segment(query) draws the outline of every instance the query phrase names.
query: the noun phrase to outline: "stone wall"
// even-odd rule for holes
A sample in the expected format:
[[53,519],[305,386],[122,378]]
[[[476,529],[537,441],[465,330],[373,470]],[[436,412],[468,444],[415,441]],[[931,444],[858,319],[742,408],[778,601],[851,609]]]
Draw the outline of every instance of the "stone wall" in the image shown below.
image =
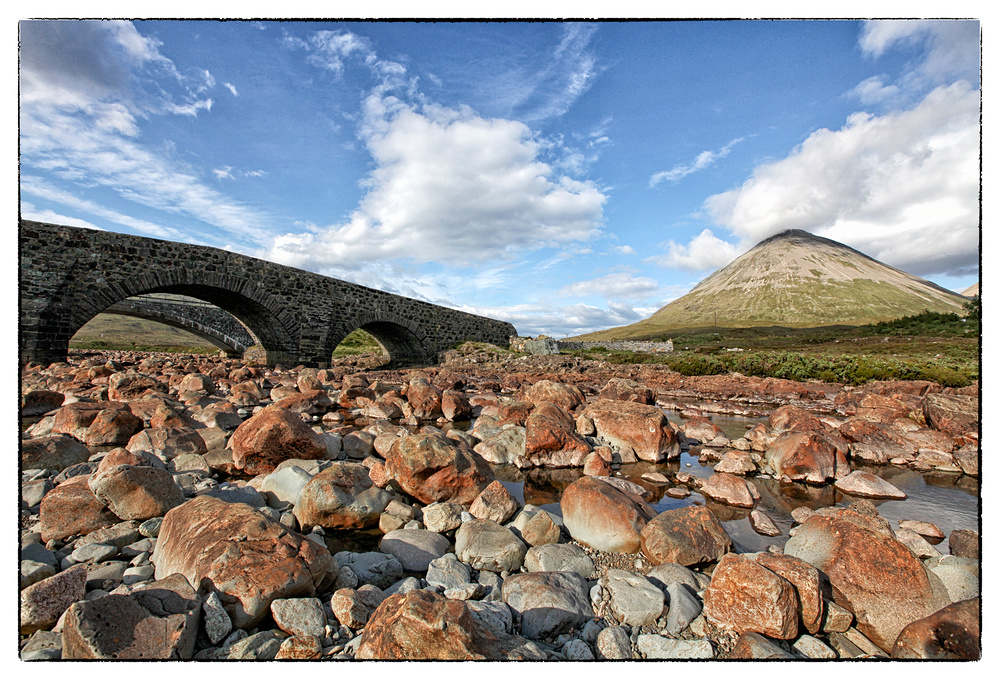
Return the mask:
[[669,353],[674,351],[672,339],[665,342],[653,341],[569,341],[561,340],[557,341],[547,336],[541,335],[536,338],[524,337],[511,337],[509,341],[511,351],[533,354],[555,354],[562,351],[584,350],[599,347],[616,351],[629,351],[649,353]]
[[220,349],[226,349],[241,353],[254,344],[255,340],[243,325],[231,315],[214,306],[205,304],[193,304],[177,301],[157,300],[141,297],[121,301],[104,310],[105,313],[120,314],[165,322],[185,329],[212,340],[216,344],[221,343]]
[[503,346],[516,331],[511,324],[404,297],[219,249],[121,234],[21,220],[19,232],[20,295],[19,344],[21,361],[51,362],[65,360],[70,337],[97,313],[127,298],[152,292],[180,294],[209,302],[234,316],[254,334],[266,353],[267,364],[328,366],[333,350],[350,331],[361,328],[372,334],[398,363],[433,363],[439,353],[458,343],[471,340]]

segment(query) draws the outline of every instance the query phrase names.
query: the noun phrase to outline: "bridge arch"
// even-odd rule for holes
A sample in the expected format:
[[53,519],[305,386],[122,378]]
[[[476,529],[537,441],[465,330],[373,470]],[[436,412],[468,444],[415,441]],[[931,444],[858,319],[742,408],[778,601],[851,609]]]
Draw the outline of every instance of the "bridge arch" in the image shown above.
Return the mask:
[[143,319],[152,321],[187,332],[223,351],[241,354],[258,342],[248,330],[229,314],[208,303],[201,303],[185,300],[158,299],[143,296],[128,298],[105,309],[102,313]]
[[435,359],[434,352],[429,348],[426,331],[416,323],[392,313],[378,312],[371,312],[358,315],[331,334],[325,352],[328,358],[344,338],[357,328],[363,330],[372,336],[382,347],[388,355],[390,365],[407,365],[433,363]]
[[246,328],[254,341],[263,347],[270,361],[279,361],[296,352],[297,348],[294,336],[295,323],[284,310],[280,302],[251,282],[212,272],[200,272],[195,282],[192,271],[168,271],[143,273],[94,287],[88,296],[75,306],[65,340],[67,349],[69,340],[80,328],[98,314],[131,297],[148,293],[169,293],[187,296],[213,304],[238,319]]

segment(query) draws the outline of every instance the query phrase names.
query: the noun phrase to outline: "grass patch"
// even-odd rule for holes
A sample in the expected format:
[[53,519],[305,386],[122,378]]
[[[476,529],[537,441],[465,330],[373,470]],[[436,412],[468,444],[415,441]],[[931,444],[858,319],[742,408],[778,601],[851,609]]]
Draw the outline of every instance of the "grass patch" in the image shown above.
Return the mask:
[[361,329],[356,329],[347,335],[335,349],[333,353],[333,357],[342,357],[375,352],[378,353],[384,352],[382,346],[377,342],[373,336]]

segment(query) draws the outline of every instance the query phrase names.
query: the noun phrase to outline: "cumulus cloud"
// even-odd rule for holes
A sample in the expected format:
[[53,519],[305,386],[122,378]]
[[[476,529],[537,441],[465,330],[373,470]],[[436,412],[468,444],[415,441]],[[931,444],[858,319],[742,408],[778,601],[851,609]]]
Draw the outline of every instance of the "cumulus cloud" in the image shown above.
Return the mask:
[[671,240],[665,244],[666,254],[646,258],[646,262],[669,268],[676,268],[691,271],[700,271],[716,269],[727,264],[739,254],[739,249],[734,245],[715,236],[711,229],[705,229],[693,239],[686,246]]
[[584,304],[577,304],[558,307],[541,303],[496,307],[461,307],[463,311],[511,322],[520,334],[535,336],[543,334],[556,338],[562,338],[634,323],[648,316],[640,313],[630,306],[622,303],[609,303],[606,309]]
[[879,116],[861,112],[852,114],[840,130],[817,130],[785,159],[759,166],[741,187],[708,198],[705,205],[713,219],[750,244],[786,229],[804,229],[841,241],[887,263],[919,275],[961,271],[965,273],[978,262],[979,200],[979,95],[962,80],[950,86],[936,88],[916,107]]
[[[140,34],[130,22],[79,21],[25,21],[20,24],[21,50],[20,147],[22,166],[46,170],[67,182],[107,187],[129,201],[171,213],[182,214],[217,227],[243,242],[262,235],[257,214],[203,184],[203,179],[167,152],[142,140],[142,121],[156,115],[194,115],[211,107],[211,100],[201,95],[216,84],[210,73],[197,69],[183,74],[159,50],[160,42]],[[139,221],[89,202],[86,206],[77,202],[75,207],[152,235],[165,231],[154,225],[135,226]],[[55,191],[46,192],[50,200],[59,200]]]
[[558,294],[564,296],[583,296],[597,295],[609,300],[630,300],[651,298],[659,293],[659,283],[654,279],[647,277],[638,277],[626,272],[615,272],[591,280],[576,282],[563,287]]
[[882,20],[865,22],[859,40],[859,45],[865,54],[875,58],[897,45],[919,45],[924,47],[925,53],[919,64],[910,72],[909,77],[917,81],[926,79],[937,84],[951,78],[961,78],[973,83],[978,82],[980,59],[980,26],[978,21],[958,20]]
[[689,163],[676,165],[669,170],[656,173],[649,179],[649,187],[654,187],[664,181],[675,182],[689,175],[712,166],[720,159],[728,155],[733,147],[745,138],[740,137],[731,141],[716,151],[703,151]]
[[285,235],[275,240],[263,256],[282,263],[317,268],[391,258],[465,265],[514,258],[527,251],[588,240],[598,233],[606,197],[596,185],[560,175],[539,157],[541,148],[528,127],[517,121],[483,118],[470,111],[431,105],[408,105],[393,96],[371,95],[366,101],[362,137],[376,165],[364,182],[368,191],[348,221],[311,233]]

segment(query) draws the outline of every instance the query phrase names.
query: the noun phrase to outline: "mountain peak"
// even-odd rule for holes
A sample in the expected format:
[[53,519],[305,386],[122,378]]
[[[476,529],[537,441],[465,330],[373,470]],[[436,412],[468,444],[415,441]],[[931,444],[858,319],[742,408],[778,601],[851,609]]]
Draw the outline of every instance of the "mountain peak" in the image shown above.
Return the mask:
[[765,239],[726,266],[701,281],[686,295],[660,309],[648,319],[626,327],[590,334],[586,337],[600,340],[651,337],[673,329],[710,326],[741,327],[772,325],[799,327],[840,324],[858,325],[920,313],[925,310],[960,313],[964,298],[935,284],[884,264],[842,243],[798,229],[790,229]]

